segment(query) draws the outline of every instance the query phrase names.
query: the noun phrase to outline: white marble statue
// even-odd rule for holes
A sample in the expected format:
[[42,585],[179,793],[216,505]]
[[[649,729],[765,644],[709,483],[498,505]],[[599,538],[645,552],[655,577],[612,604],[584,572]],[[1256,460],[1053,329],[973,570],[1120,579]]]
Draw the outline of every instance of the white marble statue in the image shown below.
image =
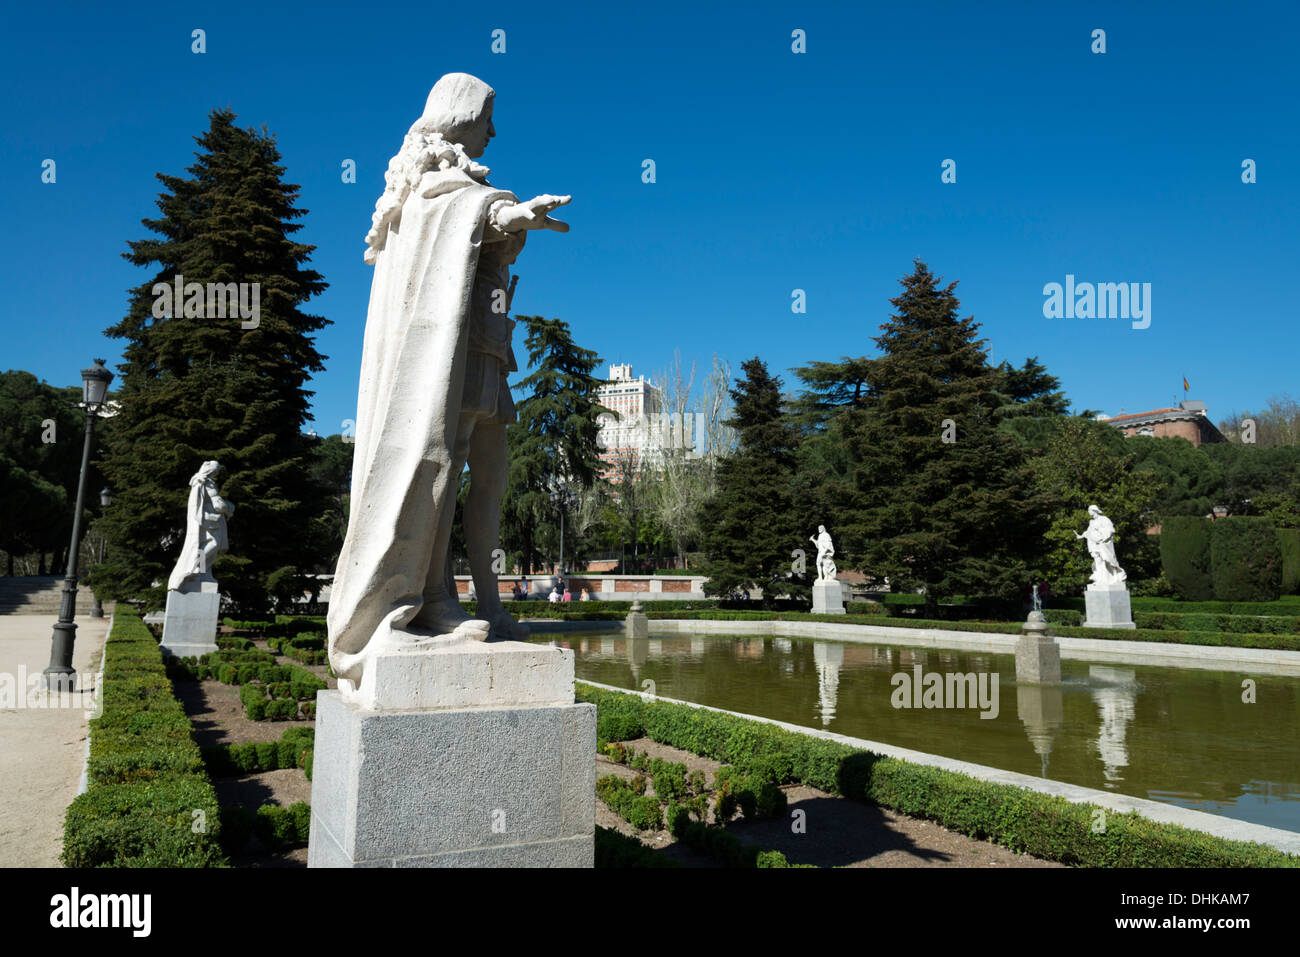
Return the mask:
[[1076,533],[1076,539],[1086,539],[1089,553],[1093,561],[1091,584],[1100,587],[1108,587],[1120,584],[1126,581],[1126,574],[1117,561],[1114,543],[1115,528],[1112,522],[1103,514],[1098,506],[1092,505],[1087,508],[1092,520],[1083,534]]
[[[513,288],[509,269],[522,249],[528,229],[569,230],[547,214],[572,198],[545,194],[525,202],[487,182],[488,168],[476,162],[495,133],[492,119],[494,91],[478,78],[454,72],[440,78],[386,173],[386,189],[377,202],[364,259],[375,268],[365,330],[357,413],[350,520],[333,582],[328,620],[330,661],[344,691],[358,686],[367,661],[385,650],[409,650],[466,639],[521,638],[528,634],[500,605],[492,552],[499,547],[500,506],[507,479],[506,427],[516,419],[506,375],[517,368],[511,345],[512,320],[506,317]],[[468,463],[471,480],[464,512],[470,568],[480,600],[476,620],[461,610],[449,569],[448,550],[459,478]]]
[[809,540],[815,544],[817,549],[816,563],[818,576],[817,581],[822,582],[835,581],[837,576],[837,568],[833,560],[834,548],[831,537],[823,524],[818,526],[818,535],[810,536]]
[[214,477],[220,467],[218,462],[210,460],[203,463],[191,479],[186,516],[186,531],[180,555],[168,581],[168,590],[178,590],[189,580],[195,578],[211,579],[211,568],[217,556],[228,550],[227,519],[233,515],[235,506],[218,495]]

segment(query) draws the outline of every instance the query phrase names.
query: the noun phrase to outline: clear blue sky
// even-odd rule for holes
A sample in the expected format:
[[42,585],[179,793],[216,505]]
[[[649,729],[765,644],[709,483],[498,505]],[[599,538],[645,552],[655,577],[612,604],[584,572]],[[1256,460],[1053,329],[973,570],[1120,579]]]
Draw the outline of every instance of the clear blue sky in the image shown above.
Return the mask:
[[[1273,393],[1299,394],[1300,318],[1295,285],[1300,244],[1300,4],[970,3],[966,4],[662,3],[567,8],[557,4],[310,3],[293,12],[280,3],[79,4],[6,4],[0,40],[5,85],[0,105],[0,273],[5,291],[0,368],[24,368],[57,385],[74,383],[93,355],[120,361],[120,343],[101,334],[126,311],[126,291],[147,275],[121,259],[127,240],[143,238],[160,186],[153,173],[183,174],[211,109],[229,105],[242,123],[274,131],[307,217],[299,239],[317,246],[312,263],[331,285],[310,307],[335,323],[317,338],[328,370],[314,379],[316,430],[329,435],[353,414],[371,269],[362,263],[363,240],[387,163],[441,73],[470,71],[496,87],[496,137],[485,156],[494,183],[520,194],[572,193],[571,234],[534,233],[520,261],[515,313],[565,318],[581,344],[652,375],[679,349],[706,368],[714,351],[734,364],[757,353],[779,374],[807,361],[867,353],[915,256],[958,285],[963,311],[980,321],[998,360],[1038,355],[1076,404],[1116,414],[1169,405],[1186,377],[1213,417],[1262,406]],[[1152,283],[1152,326],[1136,331],[1124,320],[1044,319],[1043,284],[1077,281]],[[807,290],[808,314],[791,314],[792,289]],[[1258,163],[1258,183],[1240,182],[1244,158]],[[940,183],[944,159],[957,161],[957,184]],[[793,29],[807,31],[807,54],[791,53]],[[57,160],[57,183],[41,183],[43,159]],[[206,30],[207,53],[191,53],[192,29]],[[341,182],[340,163],[355,159],[358,183]],[[1091,53],[1093,29],[1106,30],[1107,53]],[[657,183],[640,181],[644,158],[656,160]],[[506,54],[489,50],[495,28],[506,30]]]

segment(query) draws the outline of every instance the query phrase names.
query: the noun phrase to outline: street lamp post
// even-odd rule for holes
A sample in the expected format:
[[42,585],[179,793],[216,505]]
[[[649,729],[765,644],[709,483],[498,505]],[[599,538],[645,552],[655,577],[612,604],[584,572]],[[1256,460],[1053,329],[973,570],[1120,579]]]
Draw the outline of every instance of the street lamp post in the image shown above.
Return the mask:
[[83,403],[86,413],[86,427],[73,526],[59,620],[53,627],[53,633],[50,663],[44,672],[44,687],[49,690],[70,692],[75,690],[75,673],[72,663],[76,629],[75,616],[78,558],[86,481],[95,423],[99,409],[103,406],[113,374],[104,367],[104,360],[95,358],[93,366],[82,371],[83,385]]
[[572,494],[565,484],[557,484],[551,491],[551,499],[560,512],[561,525],[560,532],[559,563],[558,573],[562,576],[565,574],[564,555],[565,513],[571,504]]
[[[103,607],[97,590],[92,591],[93,603],[90,616],[94,618],[103,618]],[[111,503],[111,490],[106,487],[100,491],[101,510],[106,510]],[[99,539],[99,547],[98,564],[102,566],[104,558],[105,539],[101,532]]]

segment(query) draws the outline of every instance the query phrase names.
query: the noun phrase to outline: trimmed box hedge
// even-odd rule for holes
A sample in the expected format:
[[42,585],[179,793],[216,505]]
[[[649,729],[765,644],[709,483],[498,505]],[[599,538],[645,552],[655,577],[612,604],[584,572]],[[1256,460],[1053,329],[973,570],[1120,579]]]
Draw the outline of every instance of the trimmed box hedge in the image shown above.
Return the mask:
[[[1033,856],[1077,866],[1134,867],[1297,867],[1300,859],[1264,845],[1225,840],[1184,828],[1028,790],[886,757],[749,719],[666,701],[646,701],[634,694],[606,691],[578,681],[575,698],[598,705],[598,734],[614,730],[607,714],[618,713],[620,733],[652,740],[752,772],[760,769],[779,783],[803,783],[821,790],[938,822],[947,828]],[[1094,831],[1096,821],[1104,821],[1104,830]]]
[[191,737],[192,726],[172,691],[158,642],[130,605],[119,603],[105,648],[101,715],[90,721],[89,790],[75,798],[66,813],[61,861],[67,867],[212,867],[226,864],[220,849],[221,818],[216,795],[203,764],[201,753]]

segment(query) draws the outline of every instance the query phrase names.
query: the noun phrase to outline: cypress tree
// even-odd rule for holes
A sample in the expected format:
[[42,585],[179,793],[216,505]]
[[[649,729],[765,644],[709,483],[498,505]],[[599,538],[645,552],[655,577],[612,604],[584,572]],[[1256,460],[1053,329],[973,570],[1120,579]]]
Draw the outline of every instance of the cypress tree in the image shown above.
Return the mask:
[[[217,459],[225,470],[217,477],[222,494],[237,505],[230,526],[230,552],[218,560],[215,574],[238,609],[253,612],[284,603],[304,589],[303,571],[321,564],[302,532],[327,508],[324,488],[309,475],[311,443],[301,430],[308,416],[308,378],[324,368],[311,336],[328,322],[300,308],[328,285],[307,265],[313,247],[293,240],[306,211],[296,207],[299,187],[285,182],[276,139],[265,130],[239,129],[230,110],[215,110],[186,177],[156,174],[165,188],[156,202],[161,215],[142,224],[156,236],[129,243],[128,261],[155,272],[133,291],[128,312],[107,334],[125,340],[119,398],[123,406],[102,463],[115,494],[107,525],[115,560],[97,580],[103,592],[121,598],[142,597],[159,606],[184,533],[188,480],[204,460]],[[249,320],[213,301],[207,284],[241,283],[246,304],[261,311]],[[174,285],[178,278],[203,285],[204,296],[171,303],[170,318],[155,284]]]

